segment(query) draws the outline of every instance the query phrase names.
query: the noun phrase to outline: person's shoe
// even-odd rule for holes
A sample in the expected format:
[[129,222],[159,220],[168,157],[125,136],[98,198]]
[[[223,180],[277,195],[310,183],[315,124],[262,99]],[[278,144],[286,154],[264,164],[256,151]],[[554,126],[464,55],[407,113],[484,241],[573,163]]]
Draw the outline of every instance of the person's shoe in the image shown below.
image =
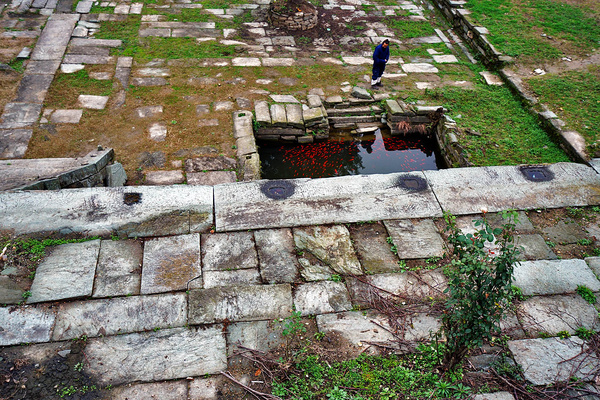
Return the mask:
[[378,90],[380,88],[376,83],[375,85],[371,85],[371,89],[374,90]]
[[375,86],[380,87],[380,88],[383,87],[382,83],[381,82],[377,82]]

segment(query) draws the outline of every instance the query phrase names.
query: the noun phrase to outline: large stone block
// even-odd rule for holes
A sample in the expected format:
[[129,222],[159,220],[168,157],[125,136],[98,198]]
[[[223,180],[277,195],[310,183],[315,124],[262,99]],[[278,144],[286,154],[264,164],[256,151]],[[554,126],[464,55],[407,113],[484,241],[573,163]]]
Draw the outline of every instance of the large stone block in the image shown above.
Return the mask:
[[313,282],[300,285],[296,288],[294,295],[294,304],[296,309],[303,316],[346,311],[350,310],[352,306],[348,292],[344,284],[339,282],[327,281]]
[[230,270],[256,268],[258,267],[258,260],[256,251],[254,245],[254,240],[252,232],[236,232],[232,233],[219,233],[202,235],[202,258],[203,268],[206,272],[210,270],[214,271],[218,270],[223,271]]
[[227,368],[226,349],[225,339],[219,326],[198,328],[181,328],[160,330],[155,332],[128,334],[88,340],[86,348],[87,362],[84,371],[92,376],[92,378],[104,385],[118,385],[123,383],[136,381],[145,382],[164,380],[177,379],[208,374],[215,374]]
[[43,307],[20,307],[16,308],[8,307],[2,307],[0,310],[0,325],[2,328],[0,331],[0,346],[8,346],[23,343],[38,343],[50,341],[51,333],[56,317],[56,311]]
[[286,317],[290,315],[292,308],[292,296],[290,284],[267,285],[223,287],[190,291],[189,297],[189,314],[188,318],[190,324],[205,324],[228,320],[233,322],[238,321],[267,320]]
[[96,277],[94,286],[93,297],[103,297],[139,294],[141,278],[142,253],[142,247],[140,241],[113,241],[103,240],[101,244],[96,272]]
[[255,241],[260,262],[260,270],[262,278],[265,282],[272,283],[278,283],[293,282],[297,279],[299,266],[295,251],[294,241],[291,229],[276,229],[258,230],[254,232]]
[[53,341],[72,339],[85,335],[89,337],[106,336],[165,328],[180,327],[185,325],[187,320],[187,297],[184,293],[149,296],[139,296],[68,303],[60,305],[53,334]]
[[383,221],[396,247],[397,252],[399,259],[416,259],[434,257],[441,257],[444,253],[444,242],[432,220],[428,219],[419,221],[405,220],[397,220]]
[[200,287],[203,280],[195,278],[201,277],[200,254],[200,234],[194,234],[166,237],[148,240],[145,244],[141,282],[141,293],[144,294],[186,290],[190,287]]
[[350,275],[361,275],[362,271],[351,242],[349,233],[346,227],[342,225],[335,225],[330,227],[324,226],[317,226],[298,228],[294,228],[294,239],[297,249],[306,250],[322,261],[339,274]]
[[584,260],[574,259],[567,259],[565,260],[548,260],[524,261],[515,266],[513,279],[514,285],[518,286],[522,291],[524,295],[540,295],[555,294],[574,293],[579,285],[585,285],[593,291],[600,291],[600,283]]
[[57,247],[38,267],[31,288],[31,297],[27,298],[27,303],[33,303],[91,296],[100,246],[100,239],[87,242],[65,244]]
[[383,224],[379,223],[368,223],[366,224],[359,224],[350,226],[349,229],[354,246],[363,269],[367,273],[378,273],[393,272],[399,270],[399,258],[391,251],[390,246],[387,242],[387,232]]

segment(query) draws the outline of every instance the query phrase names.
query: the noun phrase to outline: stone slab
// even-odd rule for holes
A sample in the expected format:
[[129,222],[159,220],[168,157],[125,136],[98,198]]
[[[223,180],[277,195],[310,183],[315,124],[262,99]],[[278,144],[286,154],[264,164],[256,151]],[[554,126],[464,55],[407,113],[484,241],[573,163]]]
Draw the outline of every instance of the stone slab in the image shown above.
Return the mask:
[[428,73],[437,74],[439,71],[436,67],[430,64],[426,63],[405,63],[407,64],[402,64],[402,68],[404,72],[409,73]]
[[275,285],[267,285],[222,287],[189,291],[189,305],[188,324],[204,324],[227,320],[233,322],[239,321],[268,320],[284,318],[290,315],[292,308],[292,296],[290,284],[279,284]]
[[458,63],[458,59],[453,55],[434,55],[432,56],[435,62],[440,63]]
[[[334,331],[338,333],[354,345],[361,345],[366,342],[372,342],[387,343],[395,341],[396,337],[392,333],[394,330],[390,327],[387,316],[370,310],[365,313],[358,311],[350,311],[341,313],[317,315],[316,319],[318,328],[320,332],[327,333]],[[439,324],[435,318],[423,314],[419,314],[412,317],[412,323],[407,324],[404,340],[420,340],[429,338],[429,331],[435,332],[439,328]]]
[[4,108],[4,111],[1,118],[0,128],[8,129],[21,128],[32,124],[36,122],[41,112],[42,106],[41,104],[25,103],[7,103]]
[[580,295],[561,295],[557,296],[535,296],[520,303],[517,307],[517,313],[524,329],[530,335],[536,336],[541,333],[545,333],[551,335],[555,335],[559,332],[566,331],[574,336],[576,328],[583,327],[588,329],[597,331],[600,327],[600,322],[596,308],[583,299]]
[[231,60],[231,62],[233,66],[251,67],[259,67],[261,66],[261,62],[259,58],[245,57],[236,57]]
[[167,135],[167,127],[165,123],[158,122],[152,123],[148,129],[150,139],[157,142],[161,142],[165,140]]
[[79,123],[83,113],[83,110],[71,109],[73,110],[67,109],[63,109],[61,110],[55,110],[50,117],[50,121],[54,123]]
[[237,178],[235,171],[208,171],[206,172],[191,172],[186,174],[187,182],[190,185],[207,185],[212,186],[220,184],[236,182]]
[[101,243],[97,267],[93,293],[93,297],[106,297],[132,295],[139,294],[140,289],[142,258],[143,254],[141,242],[130,240],[125,240],[113,241],[103,240]]
[[[132,399],[139,400],[153,400],[159,398],[162,400],[186,400],[188,391],[188,382],[185,380],[179,380],[177,381],[158,382],[150,383],[129,385],[124,385],[116,388],[112,388],[110,392],[110,400],[128,400]],[[195,399],[197,397],[191,397]]]
[[69,73],[74,73],[78,71],[85,69],[85,65],[81,64],[74,64],[62,63],[60,67],[62,73],[71,74]]
[[520,288],[524,295],[540,295],[555,294],[574,293],[579,285],[584,285],[595,292],[600,291],[600,283],[584,260],[576,259],[568,259],[564,260],[549,260],[523,261],[515,266],[513,280],[514,285]]
[[295,65],[296,61],[292,58],[274,58],[268,57],[270,58],[262,58],[262,65],[265,67],[271,67],[280,66],[289,67]]
[[501,392],[487,393],[474,395],[473,400],[515,400],[514,396],[509,392],[503,391],[505,392]]
[[353,307],[346,287],[342,282],[324,281],[307,283],[297,286],[294,293],[294,305],[296,310],[303,316],[348,311]]
[[294,282],[298,275],[299,264],[295,252],[295,247],[292,232],[288,227],[283,229],[272,229],[258,230],[254,232],[255,241],[259,259],[261,276],[264,281],[271,284],[276,283]]
[[519,235],[516,237],[515,244],[520,247],[521,252],[518,256],[519,260],[531,260],[552,259],[556,259],[557,257],[546,243],[541,235],[536,234],[534,235]]
[[596,277],[600,277],[600,257],[588,257],[584,259],[588,265],[592,270],[595,273]]
[[270,112],[272,124],[274,126],[287,127],[287,116],[285,110],[285,106],[282,104],[272,104],[270,107]]
[[60,305],[58,311],[52,338],[56,341],[72,339],[85,335],[89,337],[106,336],[136,332],[147,331],[155,329],[181,327],[187,323],[187,296],[183,293],[161,295],[127,297],[67,303]]
[[228,355],[232,355],[236,347],[240,346],[264,352],[276,349],[285,344],[285,340],[281,332],[281,328],[277,324],[272,321],[252,321],[250,322],[241,322],[230,324],[227,331],[228,351]]
[[207,289],[210,288],[228,286],[251,285],[257,285],[261,284],[261,278],[258,269],[236,269],[234,270],[219,271],[209,270],[203,271],[203,280],[204,282],[203,287]]
[[78,106],[83,108],[101,110],[105,108],[109,98],[109,96],[84,95],[83,95],[79,95],[78,100]]
[[597,355],[584,353],[587,347],[582,340],[576,337],[566,339],[553,338],[545,339],[527,339],[508,342],[508,346],[517,364],[522,367],[524,378],[535,385],[552,385],[556,383],[568,381],[572,375],[584,380],[591,380],[600,362]]
[[149,77],[147,78],[135,77],[131,79],[131,84],[135,86],[164,86],[168,84],[167,80],[165,78],[159,77]]
[[218,233],[207,235],[202,235],[202,263],[204,271],[220,271],[255,268],[258,268],[258,262],[257,253],[254,244],[254,238],[252,232],[235,232],[231,233]]
[[202,378],[197,378],[190,382],[189,383],[189,388],[188,397],[195,400],[218,400],[221,393],[220,389],[222,380],[226,378],[220,376],[212,376],[214,377]]
[[190,287],[201,287],[202,279],[197,279],[187,284],[193,279],[201,276],[200,255],[200,236],[197,232],[192,234],[158,238],[145,241],[140,293],[144,294],[166,292],[180,290],[186,290]]
[[360,275],[363,273],[359,262],[356,256],[347,228],[342,225],[334,225],[332,226],[319,226],[301,227],[293,229],[294,241],[297,249],[307,251],[339,274],[348,275]]
[[[0,304],[16,304],[20,303],[24,300],[23,296],[24,290],[15,282],[8,276],[0,276]],[[2,275],[6,275],[6,270],[2,270]]]
[[186,172],[202,172],[206,171],[227,170],[233,169],[237,168],[237,164],[235,160],[231,158],[223,156],[203,156],[199,157],[193,158],[185,160],[185,168]]
[[554,226],[544,227],[541,228],[542,233],[552,242],[563,244],[573,244],[578,242],[579,240],[588,238],[588,235],[584,227],[573,221],[558,221]]
[[31,287],[31,297],[27,298],[27,303],[33,303],[91,296],[100,246],[100,240],[87,241],[89,242],[64,244],[55,248],[51,255],[44,259],[37,268],[34,280]]
[[47,231],[58,231],[63,229],[88,235],[109,235],[115,232],[131,237],[138,237],[182,234],[204,230],[213,225],[213,191],[211,187],[179,185],[166,187],[154,186],[72,189],[57,191],[35,191],[24,193],[0,193],[0,218],[5,229],[11,229],[17,234]]
[[228,111],[233,109],[234,105],[232,101],[217,101],[213,103],[213,107],[214,111]]
[[54,75],[60,65],[61,61],[59,60],[37,61],[30,60],[27,64],[25,72],[29,74],[37,74]]
[[79,19],[79,14],[53,14],[48,20],[36,44],[36,46],[31,56],[31,60],[57,60],[62,58],[70,39],[71,33]]
[[181,170],[172,170],[170,171],[150,171],[146,173],[145,178],[145,185],[169,185],[180,184],[184,182],[185,178]]
[[159,115],[163,113],[163,106],[159,105],[154,105],[156,106],[148,106],[140,107],[135,109],[135,115],[139,118],[150,118]]
[[[9,129],[7,130],[0,130],[0,158],[7,159],[22,158],[27,150],[29,141],[33,133],[33,129]],[[7,186],[0,184],[1,190],[5,190]],[[4,181],[6,184],[6,174],[4,177]]]
[[390,244],[387,243],[387,231],[382,223],[368,223],[352,225],[349,228],[352,240],[362,267],[366,273],[378,273],[393,272],[399,269],[399,260],[397,256],[390,251]]
[[528,180],[518,166],[507,166],[464,168],[455,168],[436,171],[423,171],[443,209],[456,215],[480,213],[482,208],[487,208],[488,212],[496,212],[508,209],[524,210],[528,209],[594,205],[600,203],[600,178],[593,169],[582,164],[568,163],[559,163],[546,166],[545,174],[554,178],[548,182]]
[[480,74],[484,79],[487,85],[496,86],[500,86],[504,85],[504,81],[497,75],[491,72],[487,71],[481,71]]
[[105,385],[109,384],[116,385],[123,383],[136,381],[145,382],[161,380],[177,379],[208,374],[214,374],[227,368],[226,349],[225,339],[219,326],[212,327],[167,329],[146,333],[136,333],[89,340],[86,349],[88,363],[83,371],[89,374],[97,381]]
[[399,259],[415,259],[435,257],[441,257],[444,253],[444,242],[435,225],[431,219],[419,220],[421,221],[405,220],[392,220],[384,221],[384,224],[392,238],[393,243],[396,247]]
[[290,95],[271,95],[269,96],[273,101],[277,103],[299,103],[299,102],[294,96]]
[[6,307],[0,307],[0,325],[2,328],[0,331],[0,346],[8,346],[23,343],[41,343],[50,341],[51,333],[56,317],[56,311],[43,307],[32,307],[27,306],[18,308]]
[[290,103],[292,104],[285,104],[286,115],[287,119],[288,125],[299,128],[304,128],[304,122],[302,116],[302,108],[300,104]]
[[122,41],[117,39],[101,39],[87,38],[85,39],[75,38],[70,41],[70,45],[74,47],[87,46],[112,47],[110,48],[122,47]]
[[41,104],[44,100],[51,83],[53,79],[53,75],[39,74],[25,74],[18,87],[15,102],[32,103],[37,103]]
[[[343,223],[386,219],[419,218],[441,216],[441,209],[430,188],[424,181],[424,174],[420,172],[394,174],[351,176],[317,179],[297,179],[285,181],[293,192],[288,198],[269,198],[265,193],[269,193],[271,182],[257,181],[215,186],[215,206],[216,224],[218,230],[237,230],[314,225],[332,223]],[[424,184],[418,188],[412,188],[412,182],[420,182]]]
[[372,306],[374,301],[381,297],[391,299],[397,302],[400,298],[406,301],[415,299],[428,300],[432,298],[445,298],[444,290],[447,288],[447,279],[441,271],[434,270],[430,271],[424,270],[420,271],[397,273],[389,273],[372,275],[359,278],[353,277],[347,277],[347,285],[348,289],[354,302],[360,304],[367,306]]

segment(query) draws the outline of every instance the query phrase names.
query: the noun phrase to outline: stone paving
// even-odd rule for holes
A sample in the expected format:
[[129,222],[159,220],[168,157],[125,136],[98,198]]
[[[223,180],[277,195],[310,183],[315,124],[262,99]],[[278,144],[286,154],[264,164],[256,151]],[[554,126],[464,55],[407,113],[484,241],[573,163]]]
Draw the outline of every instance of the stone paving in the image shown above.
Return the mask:
[[[472,221],[484,208],[491,213],[513,208],[527,210],[600,204],[598,169],[567,162],[546,167],[550,182],[538,181],[523,167],[488,167],[316,180],[294,179],[288,198],[272,197],[282,189],[266,181],[236,183],[236,160],[214,154],[188,158],[177,170],[148,172],[145,181],[156,186],[22,193],[0,193],[0,227],[18,233],[51,232],[120,235],[123,240],[101,239],[59,246],[39,265],[26,304],[22,304],[24,290],[0,274],[0,344],[3,356],[43,361],[70,353],[75,338],[86,337],[84,370],[101,386],[114,385],[107,398],[217,399],[222,381],[217,374],[232,365],[228,357],[238,345],[266,351],[284,342],[280,330],[272,321],[289,317],[294,308],[304,316],[315,316],[316,328],[323,333],[338,332],[357,353],[394,341],[388,319],[375,310],[354,311],[370,302],[366,283],[406,298],[441,297],[448,281],[439,269],[402,272],[401,261],[424,262],[448,252],[438,220],[445,210],[460,216],[463,231],[473,230]],[[80,0],[74,12],[64,12],[55,0],[14,0],[8,8],[22,12],[33,9],[48,17],[36,29],[4,31],[2,35],[40,37],[30,55],[16,97],[7,103],[0,120],[0,157],[22,158],[36,123],[80,123],[84,110],[103,110],[111,100],[124,103],[128,86],[162,86],[171,82],[170,66],[182,65],[186,60],[155,61],[140,66],[130,57],[111,57],[109,49],[121,46],[121,41],[92,38],[104,21],[121,21],[128,15],[140,15],[140,36],[187,37],[243,46],[246,57],[188,61],[192,66],[290,66],[308,62],[351,66],[370,65],[370,54],[331,57],[330,50],[340,43],[378,43],[384,36],[403,44],[445,43],[449,55],[430,49],[431,60],[392,58],[385,78],[396,81],[414,73],[429,80],[443,63],[457,63],[456,34],[436,29],[436,35],[406,41],[393,35],[384,24],[373,24],[364,36],[314,41],[310,57],[298,57],[294,37],[282,36],[263,22],[245,23],[250,38],[233,42],[231,29],[217,29],[215,23],[181,23],[152,13],[162,6],[132,2],[100,2],[99,6],[112,9],[113,13],[90,14],[93,2]],[[527,297],[503,323],[510,351],[529,381],[539,386],[564,381],[575,368],[577,377],[592,383],[600,362],[596,357],[581,358],[586,343],[575,337],[567,339],[552,337],[563,330],[573,334],[577,328],[600,329],[598,310],[575,293],[580,284],[600,293],[600,258],[560,259],[547,242],[576,243],[582,239],[597,240],[597,223],[574,230],[574,224],[559,223],[552,227],[534,226],[521,211],[518,241],[524,248],[523,262],[516,268],[514,282]],[[42,106],[56,72],[73,73],[90,65],[108,65],[112,69],[95,77],[110,80],[119,87],[113,99],[81,93],[76,109],[54,110]],[[424,308],[407,322],[406,341],[427,340],[439,327],[439,316]],[[220,122],[205,114],[253,108],[241,95],[237,102],[226,99],[196,106],[199,124],[214,125]],[[244,11],[265,8],[267,0],[202,11],[229,20]],[[410,10],[413,19],[423,18],[423,6],[401,0],[397,6],[375,6],[376,12],[391,16],[395,10]],[[165,104],[139,107],[134,118],[146,120],[163,116]],[[169,134],[165,121],[148,123],[148,136],[162,142]],[[364,13],[357,2],[328,2],[323,7]],[[173,2],[168,9],[202,9],[201,3]],[[419,88],[435,88],[439,79],[414,83]],[[267,91],[275,102],[294,102]],[[499,84],[494,75],[482,75],[489,84]],[[348,83],[340,85],[340,95],[353,90]],[[512,399],[511,393],[498,393],[495,399]],[[256,81],[273,90],[273,80]],[[161,186],[185,182],[189,186]]]
[[[444,187],[434,185],[445,170],[425,174],[432,195],[404,192],[406,204],[433,202],[434,207],[423,204],[395,214],[391,207],[400,192],[382,186],[386,179],[399,182],[415,173],[340,178],[340,185],[366,201],[357,187],[380,188],[379,198],[361,210],[355,204],[328,211],[327,226],[316,211],[310,217],[304,207],[317,204],[319,196],[282,200],[256,197],[265,181],[216,185],[205,198],[209,215],[215,200],[216,227],[210,219],[192,228],[188,217],[186,232],[177,232],[169,221],[135,227],[124,219],[111,226],[127,225],[133,239],[116,241],[104,239],[59,246],[39,266],[25,305],[0,307],[0,343],[8,354],[26,355],[18,344],[29,343],[26,353],[51,344],[51,355],[69,348],[69,340],[87,336],[85,371],[99,384],[117,386],[113,399],[131,390],[161,392],[180,384],[170,398],[217,398],[221,380],[215,375],[228,368],[228,357],[238,344],[265,351],[283,340],[280,328],[271,325],[271,321],[289,317],[294,308],[303,316],[315,316],[319,332],[340,334],[357,354],[375,343],[389,345],[394,341],[388,319],[373,308],[364,313],[354,308],[368,306],[373,286],[407,299],[443,298],[448,279],[439,269],[402,272],[402,262],[425,262],[448,251],[439,220],[442,211],[462,206],[458,223],[465,232],[474,230],[472,220],[482,215],[469,211],[475,207],[500,210],[512,207],[517,193],[525,193],[516,181],[502,199],[467,201],[474,191],[473,182],[490,183],[480,177],[493,171],[500,185],[505,185],[502,175],[515,179],[517,167],[455,169],[454,201],[443,198]],[[557,223],[553,227],[532,225],[525,212],[520,212],[517,243],[528,242],[530,236],[540,236],[542,240],[524,247],[523,260],[515,269],[514,285],[527,297],[503,323],[504,333],[511,337],[508,346],[529,381],[540,386],[565,380],[574,367],[579,378],[592,381],[600,360],[579,354],[586,344],[577,338],[561,339],[552,336],[564,331],[574,334],[578,328],[600,329],[599,310],[576,294],[579,285],[600,293],[600,258],[559,259],[548,244],[551,238],[565,244],[583,239],[596,240],[597,222]],[[596,205],[600,178],[591,168],[572,164],[552,165],[553,181],[530,183],[527,196],[518,203],[524,209],[562,206],[566,200],[582,205]],[[74,205],[91,195],[98,208],[112,215],[106,199],[131,194],[130,202],[153,200],[137,213],[153,220],[151,209],[163,209],[156,201],[161,197],[181,197],[183,188],[169,187],[96,188],[62,200],[72,219],[59,221],[57,226],[76,228],[73,219]],[[411,317],[403,336],[409,341],[427,340],[440,326],[439,315],[425,307]],[[11,204],[20,204],[22,193],[0,193],[3,219],[14,213]],[[3,286],[3,304],[22,303],[22,290]],[[309,180],[290,181],[300,193],[336,179]],[[38,192],[36,216],[47,214],[52,192]],[[247,200],[227,200],[227,213],[238,216],[234,219],[222,218],[224,192]],[[564,196],[555,196],[551,205],[545,193],[571,185]],[[344,204],[344,193],[320,200],[327,204]],[[189,199],[197,199],[200,187],[189,186]],[[272,213],[285,215],[285,221],[269,219]],[[54,230],[37,223],[31,230]],[[20,220],[7,226],[23,226],[28,222]],[[243,225],[231,225],[222,221],[244,221]],[[457,178],[469,179],[470,184],[458,184]],[[348,221],[349,211],[355,212],[358,218]],[[387,218],[377,217],[382,210],[388,210]],[[245,214],[254,207],[252,219]],[[489,214],[493,224],[498,216]],[[172,231],[165,237],[165,226]]]

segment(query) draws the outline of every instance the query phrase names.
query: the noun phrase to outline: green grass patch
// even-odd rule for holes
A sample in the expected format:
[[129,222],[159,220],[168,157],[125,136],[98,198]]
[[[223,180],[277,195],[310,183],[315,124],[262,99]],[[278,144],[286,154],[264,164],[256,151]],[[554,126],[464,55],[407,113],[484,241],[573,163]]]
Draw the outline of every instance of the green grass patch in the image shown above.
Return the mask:
[[52,85],[61,88],[67,88],[91,95],[106,96],[110,96],[112,93],[112,81],[108,80],[99,80],[90,78],[86,69],[81,70],[71,74],[59,73]]
[[436,35],[434,28],[428,21],[415,21],[395,18],[386,18],[382,21],[399,37],[410,38],[422,37]]
[[193,22],[209,22],[214,20],[215,16],[211,14],[209,14],[205,11],[201,9],[182,9],[180,14],[164,14],[168,21]]
[[95,38],[102,39],[118,39],[122,41],[122,46],[114,51],[120,55],[121,55],[124,50],[137,44],[139,40],[140,16],[129,15],[127,20],[123,22],[115,21],[106,21],[102,22],[100,30],[94,35]]
[[421,346],[416,353],[402,357],[394,355],[386,356],[370,356],[362,355],[353,360],[331,363],[320,361],[317,355],[310,355],[296,364],[298,375],[292,375],[286,380],[274,382],[272,393],[285,399],[332,399],[347,400],[371,399],[390,400],[399,398],[408,399],[434,399],[451,397],[458,398],[467,398],[471,392],[470,388],[458,382],[457,378],[461,375],[460,371],[446,381],[436,372],[439,360],[436,349],[432,346]]
[[[515,57],[534,57],[538,60],[556,58],[563,54],[562,50],[556,47],[562,41],[568,41],[571,45],[584,51],[589,51],[600,46],[600,24],[598,20],[588,15],[593,15],[593,11],[580,6],[575,6],[554,0],[469,0],[466,6],[473,13],[468,17],[490,30],[489,39],[500,52]],[[550,40],[540,35],[543,33],[559,40]]]
[[96,13],[113,14],[114,11],[114,7],[102,7],[98,5],[93,5],[91,9],[90,8],[90,13]]
[[236,4],[244,4],[249,3],[245,0],[207,0],[202,2],[203,6],[203,8],[208,9],[224,9],[231,8],[231,5]]
[[530,79],[527,82],[530,87],[539,97],[542,103],[546,104],[563,119],[569,122],[569,127],[581,133],[589,147],[600,140],[598,129],[600,125],[600,66],[590,67],[589,72],[571,71],[556,75],[546,75]]
[[442,105],[449,109],[448,115],[453,117],[462,116],[456,119],[458,126],[464,130],[468,128],[483,134],[479,136],[463,134],[459,140],[471,156],[470,161],[479,166],[551,163],[570,161],[566,155],[538,124],[536,118],[526,112],[505,86],[489,86],[477,83],[473,90],[449,87],[426,91],[426,96],[432,105]]

